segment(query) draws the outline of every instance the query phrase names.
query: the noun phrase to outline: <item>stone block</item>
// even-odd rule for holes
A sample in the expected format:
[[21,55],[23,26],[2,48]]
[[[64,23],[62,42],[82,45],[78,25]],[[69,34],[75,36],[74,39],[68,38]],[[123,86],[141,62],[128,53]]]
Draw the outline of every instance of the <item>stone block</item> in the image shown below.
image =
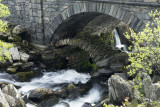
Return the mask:
[[114,9],[112,13],[112,16],[115,17],[118,11],[119,7],[118,6],[114,6]]
[[109,14],[110,15],[112,16],[113,10],[114,12],[114,7],[116,6],[112,5],[111,6]]
[[105,8],[106,6],[104,14],[109,14],[111,8],[111,4],[105,4]]

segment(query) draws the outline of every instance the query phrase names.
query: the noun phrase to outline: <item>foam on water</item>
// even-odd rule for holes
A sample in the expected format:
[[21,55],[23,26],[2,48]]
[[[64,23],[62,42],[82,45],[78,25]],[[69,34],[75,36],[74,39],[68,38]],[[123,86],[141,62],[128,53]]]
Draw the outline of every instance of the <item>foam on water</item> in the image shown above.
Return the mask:
[[[82,97],[80,97],[76,99],[71,101],[67,100],[63,100],[59,102],[64,102],[68,103],[70,107],[82,107],[82,105],[86,102],[93,104],[97,102],[101,99],[101,95],[103,91],[101,90],[99,86],[95,85],[88,93],[88,94]],[[60,103],[61,104],[58,104],[52,107],[67,107],[65,105]]]
[[[29,82],[18,82],[13,79],[12,76],[6,73],[0,73],[0,82],[4,82],[13,84],[22,87],[18,90],[24,94],[28,95],[31,90],[38,88],[51,88],[60,89],[61,87],[57,85],[60,84],[67,83],[71,83],[78,84],[80,82],[84,84],[89,80],[91,76],[89,74],[83,73],[79,73],[74,70],[60,70],[62,71],[54,72],[44,72],[42,77],[36,78],[32,80]],[[76,99],[71,101],[67,100],[61,100],[63,101],[70,105],[70,107],[81,107],[85,102],[94,103],[100,100],[102,91],[99,90],[101,89],[97,86],[94,86],[88,93],[88,94],[82,97],[80,97]],[[65,106],[63,105],[65,104],[61,103],[53,107],[62,107],[66,107],[66,104]],[[36,107],[36,106],[29,103],[27,103],[26,106],[29,107]],[[54,86],[55,84],[55,88]]]
[[[74,70],[60,70],[62,71],[54,72],[44,72],[42,77],[38,78],[36,78],[32,80],[29,82],[18,82],[13,79],[9,74],[5,73],[0,73],[0,82],[4,82],[13,84],[18,86],[22,86],[21,87],[19,90],[19,91],[24,93],[25,94],[26,94],[31,90],[38,88],[54,88],[54,84],[55,85],[66,83],[72,83],[76,84],[80,82],[84,84],[85,83],[90,79],[90,75],[85,73],[79,73]],[[56,89],[61,87],[55,87]]]

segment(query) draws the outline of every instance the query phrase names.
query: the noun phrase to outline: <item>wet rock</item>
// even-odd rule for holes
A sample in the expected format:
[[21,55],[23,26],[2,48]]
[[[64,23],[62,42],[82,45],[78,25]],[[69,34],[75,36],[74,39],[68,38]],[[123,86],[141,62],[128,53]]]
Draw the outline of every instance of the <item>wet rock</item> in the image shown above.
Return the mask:
[[83,107],[94,107],[89,103],[85,102],[82,106]]
[[24,27],[20,25],[16,25],[18,26],[14,27],[12,33],[15,34],[19,35],[20,34],[25,32],[26,31]]
[[47,66],[42,63],[40,63],[40,67],[43,68],[47,68],[45,67]]
[[96,63],[97,66],[100,67],[107,67],[109,63],[111,58],[106,58],[108,59],[105,59]]
[[32,78],[36,76],[35,72],[33,71],[29,71],[25,72],[20,72],[16,73],[16,75],[18,78],[17,79],[22,82],[28,81]]
[[79,95],[80,97],[80,94],[78,88],[75,87],[74,84],[69,84],[68,87],[69,95],[69,99],[74,99],[78,97]]
[[14,98],[13,97],[6,94],[5,93],[5,97],[10,107],[16,107],[16,102]]
[[99,69],[98,72],[100,74],[108,75],[114,73],[113,71],[108,69],[102,68],[103,69]]
[[10,51],[12,55],[11,55],[13,60],[20,60],[20,55],[17,47],[13,47],[8,50]]
[[52,107],[58,103],[59,99],[57,98],[49,98],[51,99],[46,99],[46,100],[41,102],[38,106],[39,107]]
[[123,71],[123,64],[119,63],[113,63],[115,64],[111,64],[110,67],[111,69],[117,72],[119,72]]
[[0,102],[2,106],[0,107],[10,107],[6,99],[4,94],[0,88]]
[[32,67],[33,65],[34,67],[34,63],[32,62],[28,62],[24,63],[21,67],[22,70],[26,70]]
[[154,101],[160,100],[160,83],[155,83],[151,85],[150,90],[151,88],[151,93],[150,98],[153,102]]
[[37,54],[36,56],[36,53],[31,51],[29,54],[29,58],[28,61],[33,61],[33,62],[38,60],[39,59]]
[[150,92],[150,88],[152,84],[152,82],[151,78],[148,74],[144,74],[143,77],[142,83],[145,95],[145,97],[149,98],[151,94]]
[[16,62],[12,64],[14,67],[18,67],[23,65],[23,63],[21,62]]
[[155,83],[159,81],[160,81],[160,76],[158,75],[153,75],[152,82]]
[[109,94],[110,101],[113,102],[119,103],[123,102],[126,97],[129,97],[131,101],[134,97],[134,90],[132,86],[125,80],[117,75],[113,75],[109,78],[108,82]]
[[26,107],[26,105],[24,101],[21,96],[20,92],[18,92],[18,91],[12,84],[8,84],[10,85],[6,85],[3,89],[2,87],[3,94],[4,93],[10,96],[11,96],[15,99],[16,103],[16,107]]
[[9,42],[20,42],[21,41],[21,37],[17,35],[13,35],[15,36],[9,36],[8,39]]
[[34,44],[32,43],[31,45],[36,49],[42,51],[46,49],[48,47],[44,45]]
[[34,89],[34,91],[33,89],[29,95],[28,99],[29,99],[34,102],[40,102],[52,95],[54,95],[54,93],[53,89]]
[[27,62],[29,58],[29,55],[25,53],[21,52],[20,51],[20,56],[22,61]]
[[6,72],[10,74],[12,74],[16,73],[17,69],[17,67],[10,67],[9,69],[8,67]]
[[116,73],[113,75],[117,75],[125,80],[128,80],[128,78],[126,74],[124,73]]

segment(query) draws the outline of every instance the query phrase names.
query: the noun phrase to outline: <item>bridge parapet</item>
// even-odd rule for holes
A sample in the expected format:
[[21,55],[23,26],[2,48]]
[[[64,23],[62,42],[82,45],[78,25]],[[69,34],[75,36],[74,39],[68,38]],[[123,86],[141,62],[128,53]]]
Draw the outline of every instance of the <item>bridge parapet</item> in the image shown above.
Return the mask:
[[132,4],[131,3],[133,4],[135,3],[148,4],[148,5],[151,4],[149,5],[156,4],[160,4],[160,0],[85,0],[88,1],[92,1],[101,2],[105,2],[118,3],[128,4],[128,3]]

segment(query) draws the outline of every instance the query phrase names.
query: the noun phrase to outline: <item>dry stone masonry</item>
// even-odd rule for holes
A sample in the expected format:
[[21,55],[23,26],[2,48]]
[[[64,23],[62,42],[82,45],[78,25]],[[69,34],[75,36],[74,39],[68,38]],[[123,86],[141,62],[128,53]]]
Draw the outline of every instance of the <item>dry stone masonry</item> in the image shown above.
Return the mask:
[[54,34],[57,29],[61,23],[62,24],[65,21],[70,17],[80,13],[87,12],[93,12],[105,14],[109,15],[118,19],[122,21],[127,24],[137,32],[138,32],[144,28],[146,22],[151,21],[151,19],[148,14],[151,10],[160,9],[160,0],[2,0],[2,4],[3,3],[8,6],[11,12],[11,16],[5,19],[6,20],[13,23],[23,25],[30,32],[32,36],[32,40],[39,43],[43,43],[47,44],[54,38]]

